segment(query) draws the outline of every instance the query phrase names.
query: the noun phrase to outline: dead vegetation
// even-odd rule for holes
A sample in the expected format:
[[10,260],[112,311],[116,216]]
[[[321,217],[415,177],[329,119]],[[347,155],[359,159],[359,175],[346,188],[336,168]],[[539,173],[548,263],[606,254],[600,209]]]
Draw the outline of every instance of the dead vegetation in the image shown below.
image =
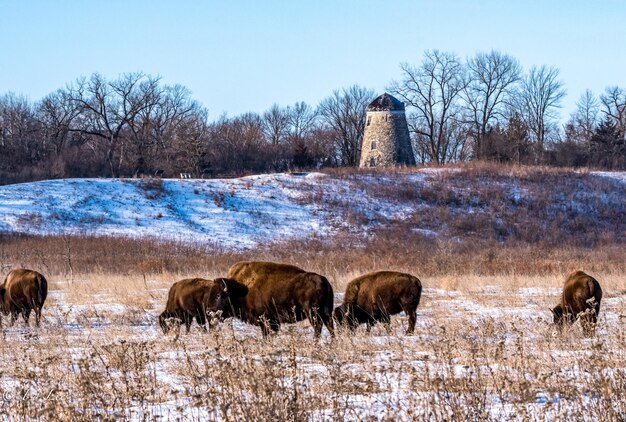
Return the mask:
[[[515,285],[557,285],[553,279],[519,277],[509,280],[492,278],[482,282],[467,280],[473,286],[469,291],[426,289],[419,309],[415,336],[404,336],[406,318],[392,317],[392,336],[377,325],[368,336],[362,327],[354,334],[342,329],[333,341],[325,335],[320,341],[312,340],[306,323],[284,326],[278,334],[264,341],[256,328],[229,319],[207,335],[194,326],[190,335],[163,336],[155,322],[167,290],[153,287],[161,282],[131,283],[125,293],[118,291],[115,296],[102,293],[104,285],[95,285],[90,300],[71,294],[76,285],[59,290],[48,306],[42,329],[26,329],[21,325],[4,329],[0,350],[4,356],[0,387],[4,400],[0,412],[13,419],[102,420],[134,419],[233,420],[319,420],[323,419],[356,420],[538,420],[551,419],[619,421],[626,415],[626,371],[624,367],[626,344],[626,304],[618,293],[605,301],[597,337],[582,339],[579,324],[558,336],[549,323],[549,307],[556,299],[549,289],[517,289]],[[135,295],[153,296],[155,300],[132,304]],[[430,279],[433,286],[445,287],[450,279]],[[487,284],[501,281],[505,288]]]
[[[2,276],[15,267],[33,268],[48,276],[51,294],[44,308],[41,329],[3,326],[0,347],[4,362],[0,374],[1,412],[6,419],[111,420],[123,419],[242,420],[597,420],[620,421],[626,417],[626,258],[624,244],[624,188],[608,180],[579,177],[566,170],[516,168],[504,170],[484,165],[440,175],[437,171],[422,189],[404,183],[394,189],[406,199],[437,205],[428,213],[417,212],[408,219],[374,229],[366,238],[345,231],[330,239],[312,239],[260,246],[253,250],[228,251],[211,242],[201,244],[143,239],[82,236],[58,237],[0,236],[0,267]],[[424,285],[414,336],[403,336],[407,319],[393,316],[393,334],[389,337],[381,326],[366,335],[362,326],[354,335],[340,330],[336,339],[312,340],[307,323],[283,326],[279,334],[263,341],[259,329],[231,320],[205,335],[194,326],[191,335],[163,336],[157,324],[171,282],[191,276],[211,278],[225,275],[232,262],[249,259],[288,262],[327,276],[339,294],[356,275],[385,268],[415,274]],[[561,335],[554,333],[549,309],[556,304],[566,275],[579,268],[599,279],[605,293],[597,337],[582,338],[579,323]],[[564,209],[553,202],[576,204],[579,189],[596,192],[594,201]],[[526,191],[510,193],[497,182],[511,177],[523,184]],[[378,184],[373,194],[393,200],[394,185]],[[324,192],[311,191],[309,200],[324,201]],[[527,201],[513,212],[512,201]],[[330,177],[353,178],[352,174],[336,173]],[[443,230],[444,235],[435,236],[426,229]],[[358,180],[358,189],[374,189]],[[541,185],[559,186],[548,192]],[[464,179],[468,188],[458,191]],[[388,177],[374,171],[372,177]]]

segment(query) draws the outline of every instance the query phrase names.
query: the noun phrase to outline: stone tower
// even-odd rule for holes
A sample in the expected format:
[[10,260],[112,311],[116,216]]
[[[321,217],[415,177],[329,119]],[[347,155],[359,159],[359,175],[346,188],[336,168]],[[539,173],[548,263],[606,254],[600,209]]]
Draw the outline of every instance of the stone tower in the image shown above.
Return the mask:
[[361,147],[360,168],[393,166],[398,165],[416,165],[415,159],[410,140],[404,104],[390,94],[384,93],[371,102],[367,107],[365,131]]

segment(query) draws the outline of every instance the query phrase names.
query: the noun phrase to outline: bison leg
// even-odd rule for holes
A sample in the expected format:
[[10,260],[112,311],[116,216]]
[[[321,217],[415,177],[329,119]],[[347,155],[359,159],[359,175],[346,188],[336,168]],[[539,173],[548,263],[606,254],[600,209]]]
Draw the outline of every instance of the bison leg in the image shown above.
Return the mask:
[[586,311],[580,318],[581,324],[583,331],[584,335],[587,337],[593,336],[595,334],[595,330],[597,321],[597,317],[595,309],[591,308]]
[[416,314],[417,304],[413,303],[410,301],[406,301],[403,303],[401,303],[401,308],[404,313],[408,316],[408,327],[406,331],[406,335],[409,335],[413,333],[415,328],[416,322]]
[[184,321],[186,329],[186,333],[189,333],[193,319],[193,318],[191,315],[187,314],[184,317]]
[[349,316],[348,323],[348,325],[351,331],[352,332],[356,331],[360,324],[360,321],[354,316]]
[[406,331],[406,335],[414,334],[413,333],[415,328],[416,322],[416,309],[413,307],[405,306],[407,307],[403,307],[403,310],[408,317],[408,326]]
[[207,322],[206,317],[205,318],[204,314],[198,314],[196,317],[196,321],[202,328],[204,332],[207,332],[207,325],[206,327]]
[[318,316],[314,314],[310,314],[309,320],[314,329],[314,337],[318,339],[321,335],[322,330],[323,326],[324,325],[322,320]]
[[409,335],[414,333],[414,331],[416,323],[416,313],[414,312],[410,312],[409,314],[408,312],[409,322],[408,327],[406,331],[406,335]]
[[37,307],[33,310],[35,311],[35,316],[36,326],[38,327],[40,326],[41,314],[41,308]]
[[26,326],[29,326],[29,320],[31,312],[31,309],[26,309],[22,312],[22,316],[25,322]]
[[19,316],[19,312],[12,312],[11,315],[11,319],[10,326],[13,326],[18,318]]
[[314,334],[315,338],[320,338],[324,322],[322,320],[317,308],[312,309],[306,309],[304,313],[313,327],[314,329]]
[[328,315],[327,317],[326,315],[324,320],[323,318],[323,322],[329,332],[329,333],[331,337],[335,337],[334,329],[334,325],[332,316]]

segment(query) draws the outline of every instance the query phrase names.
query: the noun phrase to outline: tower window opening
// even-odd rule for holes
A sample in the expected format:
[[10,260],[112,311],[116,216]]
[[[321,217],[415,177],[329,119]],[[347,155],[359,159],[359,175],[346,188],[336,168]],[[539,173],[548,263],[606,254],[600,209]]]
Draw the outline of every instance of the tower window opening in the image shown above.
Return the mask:
[[369,117],[367,117],[366,126],[369,126],[371,121],[371,116]]
[[376,160],[375,158],[371,158],[370,161],[370,167],[376,167]]
[[372,141],[371,144],[371,150],[375,150],[377,148],[377,144],[376,141]]

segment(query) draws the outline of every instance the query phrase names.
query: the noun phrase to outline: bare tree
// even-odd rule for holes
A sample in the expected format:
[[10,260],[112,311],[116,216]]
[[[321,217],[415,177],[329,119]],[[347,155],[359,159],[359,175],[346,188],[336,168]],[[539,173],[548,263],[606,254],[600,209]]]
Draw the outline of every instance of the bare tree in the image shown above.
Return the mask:
[[[135,169],[133,173],[146,173],[155,174],[163,172],[164,168],[172,166],[172,155],[180,153],[180,145],[188,141],[194,143],[206,133],[206,112],[197,101],[191,99],[191,94],[188,89],[180,85],[165,86],[157,92],[158,97],[157,101],[152,102],[140,111],[135,119],[130,122],[130,143],[134,150]],[[187,172],[197,173],[195,164],[179,170]],[[189,151],[196,151],[195,147]]]
[[561,107],[561,100],[565,97],[566,93],[563,82],[557,79],[559,75],[559,70],[554,67],[548,67],[544,65],[540,67],[533,66],[529,72],[522,80],[520,88],[516,95],[516,102],[515,107],[520,114],[526,120],[528,127],[536,142],[539,154],[543,154],[545,147],[545,142],[548,134],[554,130],[554,122],[557,117],[557,109]]
[[354,85],[340,91],[334,91],[332,95],[323,100],[318,107],[318,111],[324,123],[332,129],[333,135],[333,141],[337,149],[338,161],[341,165],[354,166],[358,165],[361,143],[363,139],[367,105],[374,99],[374,91]]
[[576,105],[576,109],[571,115],[569,120],[566,124],[566,140],[572,142],[588,144],[596,129],[599,123],[600,103],[590,90],[586,90],[581,96]]
[[505,118],[504,108],[509,101],[509,97],[516,83],[520,80],[521,68],[517,60],[510,56],[496,51],[492,51],[488,53],[480,53],[467,61],[467,82],[463,94],[471,120],[473,137],[475,142],[476,155],[480,157],[482,150],[481,142],[488,129]]
[[289,121],[289,135],[288,140],[291,163],[297,167],[302,168],[313,166],[315,163],[315,159],[311,153],[311,149],[309,143],[312,133],[316,127],[318,120],[318,113],[311,106],[303,102],[296,102],[293,107],[288,107]]
[[457,125],[461,121],[460,96],[466,85],[464,74],[465,70],[457,57],[452,54],[435,50],[425,52],[421,66],[413,67],[407,64],[400,65],[404,75],[403,81],[393,83],[392,91],[403,99],[407,105],[415,111],[409,115],[409,124],[415,135],[417,144],[416,153],[420,156],[419,145],[425,147],[429,160],[439,164],[445,163],[449,158],[449,135],[452,127]]
[[94,143],[93,148],[103,146],[111,177],[117,177],[124,161],[125,131],[135,124],[135,120],[143,110],[150,107],[159,101],[159,79],[146,76],[142,73],[131,73],[123,75],[117,80],[109,82],[99,74],[92,75],[90,79],[80,78],[74,86],[69,87],[69,96],[80,113],[80,121],[71,130],[80,132],[91,137]]
[[22,176],[37,178],[45,177],[46,168],[38,165],[42,162],[45,166],[46,147],[40,138],[40,126],[35,114],[35,109],[26,97],[12,93],[0,96],[0,176],[4,173],[7,181],[18,181]]
[[247,172],[258,172],[267,170],[268,156],[272,153],[267,149],[268,145],[263,134],[261,117],[255,113],[246,113],[233,119],[223,116],[209,127],[209,160],[216,171],[223,174],[243,174]]
[[288,108],[282,108],[277,104],[273,104],[270,109],[263,114],[262,119],[262,127],[264,135],[271,145],[275,145],[276,146],[284,143],[289,133],[290,115]]
[[600,97],[603,107],[602,112],[617,125],[615,127],[623,133],[626,132],[626,89],[616,86],[612,86],[607,88],[604,94]]
[[44,131],[42,138],[46,140],[49,144],[53,153],[52,161],[54,175],[59,176],[65,176],[63,158],[63,153],[71,136],[70,128],[74,120],[78,116],[79,111],[74,105],[67,91],[63,90],[57,90],[57,91],[45,97],[39,104],[37,114]]
[[197,177],[204,176],[212,171],[209,152],[207,113],[206,109],[199,108],[188,114],[180,114],[178,118],[171,120],[171,127],[167,137],[170,144],[164,151],[172,151],[172,158],[169,163],[163,160],[163,154],[158,154],[155,162],[161,165],[173,165],[182,172],[190,172]]
[[296,102],[293,107],[288,107],[289,122],[290,128],[290,138],[303,139],[315,126],[318,115],[316,111],[310,106],[304,102]]
[[271,165],[273,170],[278,171],[285,170],[287,166],[286,159],[286,144],[289,136],[290,126],[290,112],[289,108],[282,108],[277,104],[273,104],[270,109],[263,114],[262,119],[262,130],[271,150]]

